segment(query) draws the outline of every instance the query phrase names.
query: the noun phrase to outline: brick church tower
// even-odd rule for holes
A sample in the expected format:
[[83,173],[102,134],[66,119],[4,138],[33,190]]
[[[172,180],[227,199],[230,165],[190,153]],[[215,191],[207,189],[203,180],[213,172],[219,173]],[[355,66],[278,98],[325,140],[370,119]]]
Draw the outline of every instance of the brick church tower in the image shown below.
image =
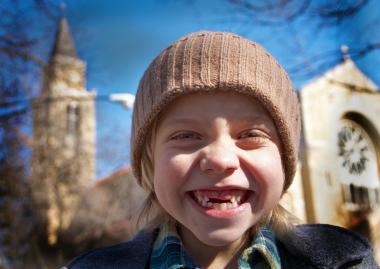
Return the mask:
[[66,19],[63,15],[59,23],[54,45],[48,62],[43,71],[43,82],[40,94],[33,102],[33,143],[32,166],[32,195],[40,234],[47,239],[48,244],[53,245],[58,242],[60,235],[64,234],[65,230],[69,227],[83,191],[93,184],[95,177],[95,121],[94,100],[95,94],[86,90],[85,81],[85,63],[78,58]]

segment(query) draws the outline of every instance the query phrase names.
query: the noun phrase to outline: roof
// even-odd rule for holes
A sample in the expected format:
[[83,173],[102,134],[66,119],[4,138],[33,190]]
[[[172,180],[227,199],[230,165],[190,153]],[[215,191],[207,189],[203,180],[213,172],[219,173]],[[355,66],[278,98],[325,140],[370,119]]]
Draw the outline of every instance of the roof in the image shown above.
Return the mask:
[[51,56],[60,55],[76,58],[78,57],[74,45],[71,33],[68,24],[67,20],[65,16],[62,16],[58,25],[55,39],[53,48],[51,54]]
[[121,177],[128,174],[128,173],[131,174],[131,169],[128,167],[124,167],[116,171],[109,175],[97,180],[96,184],[96,188],[97,187],[104,185],[108,183],[110,183],[117,178]]
[[132,224],[135,217],[145,200],[146,194],[137,183],[133,176],[132,171],[129,167],[124,167],[111,174],[97,181],[95,185],[84,193],[79,206],[76,211],[71,224],[65,236],[65,240],[70,244],[81,245],[91,244],[95,247],[118,243],[129,239],[132,235],[134,228]]
[[371,93],[378,94],[378,86],[359,69],[356,65],[350,58],[346,58],[344,61],[326,72],[321,76],[312,80],[308,83],[302,87],[301,91],[310,90],[310,88],[314,88],[316,84],[323,82],[327,82],[330,84],[338,84],[347,89],[352,91],[361,92]]

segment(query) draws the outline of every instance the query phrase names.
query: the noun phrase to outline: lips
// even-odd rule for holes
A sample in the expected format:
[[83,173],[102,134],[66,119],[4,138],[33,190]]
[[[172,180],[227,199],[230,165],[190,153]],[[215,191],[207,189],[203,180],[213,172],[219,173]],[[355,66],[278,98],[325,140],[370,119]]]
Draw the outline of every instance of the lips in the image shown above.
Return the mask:
[[200,206],[207,209],[212,209],[224,211],[225,210],[235,209],[239,207],[239,206],[246,201],[251,191],[239,189],[230,189],[228,190],[196,190],[191,192],[191,196],[196,203]]

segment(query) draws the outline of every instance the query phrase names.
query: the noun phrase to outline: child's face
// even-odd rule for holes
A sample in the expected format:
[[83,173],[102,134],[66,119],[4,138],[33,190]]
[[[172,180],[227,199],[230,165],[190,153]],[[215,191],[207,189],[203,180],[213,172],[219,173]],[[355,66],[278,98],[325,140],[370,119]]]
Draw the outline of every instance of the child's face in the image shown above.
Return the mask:
[[279,138],[271,118],[263,106],[252,98],[234,93],[218,93],[208,94],[197,93],[181,97],[175,100],[164,113],[158,126],[154,149],[154,188],[159,202],[164,209],[181,224],[181,236],[195,237],[203,243],[212,246],[225,246],[238,240],[253,226],[266,216],[277,204],[282,194],[284,175],[281,162]]

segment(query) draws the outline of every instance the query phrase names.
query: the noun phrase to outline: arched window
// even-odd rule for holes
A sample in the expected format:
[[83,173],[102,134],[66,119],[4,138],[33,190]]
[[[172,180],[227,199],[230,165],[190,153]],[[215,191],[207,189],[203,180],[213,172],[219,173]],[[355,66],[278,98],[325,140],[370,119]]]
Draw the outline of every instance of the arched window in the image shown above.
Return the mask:
[[71,104],[67,105],[66,116],[66,145],[70,147],[75,147],[77,144],[79,139],[80,131],[80,107],[76,104]]

